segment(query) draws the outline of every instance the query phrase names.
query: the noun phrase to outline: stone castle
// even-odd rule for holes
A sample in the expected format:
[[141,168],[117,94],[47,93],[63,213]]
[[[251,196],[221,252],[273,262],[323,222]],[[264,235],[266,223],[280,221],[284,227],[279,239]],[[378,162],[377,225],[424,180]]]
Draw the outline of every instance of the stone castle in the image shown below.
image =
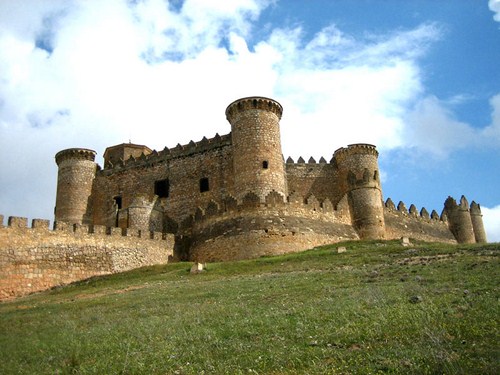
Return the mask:
[[[356,144],[336,150],[328,163],[323,157],[317,163],[314,159],[284,160],[282,154],[279,123],[284,109],[277,101],[262,97],[247,97],[235,101],[226,108],[226,117],[232,127],[229,134],[157,151],[142,145],[127,143],[109,147],[104,151],[104,164],[102,168],[95,162],[96,151],[82,148],[65,149],[56,154],[58,176],[54,231],[48,231],[48,223],[34,223],[31,229],[26,228],[25,219],[11,218],[3,231],[28,231],[36,231],[41,225],[55,244],[61,235],[77,237],[78,248],[85,247],[89,241],[95,245],[93,254],[99,252],[99,246],[111,246],[124,240],[119,236],[132,237],[152,252],[154,260],[145,259],[139,265],[152,264],[169,259],[204,262],[243,259],[305,250],[316,246],[352,239],[391,239],[406,237],[429,241],[466,243],[487,242],[479,204],[472,202],[470,206],[464,196],[459,203],[449,196],[440,215],[411,205],[408,210],[402,201],[397,206],[388,198],[384,204],[378,165],[378,153],[374,145]],[[115,270],[111,264],[104,273],[139,266],[135,262]],[[141,246],[133,245],[132,258],[136,259]],[[51,251],[59,251],[56,243]]]
[[390,201],[383,203],[376,148],[367,144],[356,144],[336,150],[330,162],[322,158],[317,164],[312,158],[307,164],[300,158],[297,163],[290,159],[285,162],[282,155],[279,124],[282,114],[282,106],[274,100],[260,97],[238,99],[226,108],[226,117],[231,126],[231,133],[156,152],[143,145],[125,144],[108,147],[104,154],[104,169],[99,168],[94,161],[96,152],[86,149],[66,149],[55,156],[59,168],[55,220],[70,223],[137,229],[145,232],[156,231],[176,234],[178,241],[177,253],[181,259],[200,261],[214,261],[249,258],[264,255],[303,250],[319,245],[349,239],[379,239],[406,236],[432,241],[485,242],[485,234],[478,205],[474,203],[472,212],[464,198],[460,206],[447,201],[444,217],[439,217],[435,211],[430,216],[424,209],[418,214],[413,206],[408,213],[407,227],[401,227],[403,206],[396,209]]

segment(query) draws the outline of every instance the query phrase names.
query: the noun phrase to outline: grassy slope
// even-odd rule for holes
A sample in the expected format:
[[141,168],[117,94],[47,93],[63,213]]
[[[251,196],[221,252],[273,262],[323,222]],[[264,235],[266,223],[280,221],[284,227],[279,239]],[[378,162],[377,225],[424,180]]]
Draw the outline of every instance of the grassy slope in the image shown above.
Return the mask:
[[197,275],[188,274],[190,264],[185,263],[145,268],[121,274],[93,279],[47,292],[0,304],[0,373],[77,373],[116,374],[158,373],[163,374],[313,373],[366,374],[371,373],[494,374],[500,372],[498,323],[499,309],[499,244],[466,247],[430,244],[418,244],[406,249],[397,243],[353,242],[344,244],[349,251],[338,255],[333,247],[325,247],[299,254],[230,263],[209,264],[208,271]]

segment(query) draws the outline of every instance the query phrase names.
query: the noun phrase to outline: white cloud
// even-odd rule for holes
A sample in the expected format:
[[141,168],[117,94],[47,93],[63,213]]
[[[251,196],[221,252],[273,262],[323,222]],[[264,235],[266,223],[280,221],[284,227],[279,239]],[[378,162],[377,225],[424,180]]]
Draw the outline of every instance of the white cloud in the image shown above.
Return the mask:
[[456,119],[452,110],[452,106],[467,99],[464,95],[456,96],[448,100],[441,100],[434,96],[427,96],[417,101],[413,109],[406,114],[405,121],[405,146],[414,147],[430,155],[441,157],[448,156],[450,152],[472,147],[483,147],[498,148],[500,144],[500,93],[490,98],[490,104],[492,109],[491,124],[483,128],[477,128]]
[[[135,3],[116,0],[103,2],[70,2],[62,1],[0,2],[0,50],[9,52],[0,55],[0,170],[0,209],[12,214],[52,216],[57,170],[52,156],[59,150],[70,147],[93,148],[102,156],[105,147],[130,140],[157,149],[229,132],[230,128],[224,117],[225,106],[241,96],[260,95],[273,97],[283,103],[282,142],[285,156],[323,157],[329,159],[336,148],[357,142],[373,143],[382,149],[425,143],[435,131],[436,121],[440,124],[440,140],[475,132],[467,125],[456,121],[443,103],[432,97],[422,99],[412,114],[410,126],[418,125],[410,140],[407,136],[406,112],[425,94],[418,60],[441,35],[439,27],[433,24],[423,24],[411,30],[401,30],[388,34],[355,37],[347,34],[334,25],[326,26],[308,40],[301,29],[270,29],[270,34],[257,41],[253,32],[259,15],[272,1],[242,0],[187,0],[175,10],[162,0],[148,0]],[[499,134],[500,96],[491,100],[495,109],[493,125],[482,131],[489,136]],[[39,189],[32,191],[35,172]]]
[[487,236],[488,242],[500,242],[500,205],[491,208],[481,207],[481,211],[483,215],[483,220]]
[[489,9],[495,13],[493,17],[495,21],[496,21],[500,22],[500,0],[489,0],[488,4],[489,8]]

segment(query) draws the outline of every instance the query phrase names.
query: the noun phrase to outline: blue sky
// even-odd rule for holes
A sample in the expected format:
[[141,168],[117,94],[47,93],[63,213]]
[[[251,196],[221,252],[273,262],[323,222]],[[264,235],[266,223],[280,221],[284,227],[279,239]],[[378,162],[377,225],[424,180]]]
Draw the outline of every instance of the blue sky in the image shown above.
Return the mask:
[[284,157],[329,159],[336,149],[351,143],[373,143],[379,148],[384,197],[440,212],[449,194],[458,199],[462,195],[481,204],[489,240],[500,241],[500,61],[500,0],[424,0],[412,1],[390,0],[200,0],[172,1],[154,0],[81,2],[77,1],[0,1],[0,214],[53,219],[57,170],[53,157],[57,151],[74,146],[95,149],[101,157],[107,146],[130,141],[158,149],[230,132],[223,113],[228,104],[239,97],[254,95],[270,96],[285,106],[281,131]]

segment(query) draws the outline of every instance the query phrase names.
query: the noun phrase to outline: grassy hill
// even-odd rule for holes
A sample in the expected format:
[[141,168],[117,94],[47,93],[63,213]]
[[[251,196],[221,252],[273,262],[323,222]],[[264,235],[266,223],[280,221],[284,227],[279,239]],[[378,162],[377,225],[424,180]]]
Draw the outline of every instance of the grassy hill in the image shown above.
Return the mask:
[[[500,374],[499,337],[499,244],[456,246],[437,244],[415,243],[409,247],[391,242],[348,242],[291,255],[228,263],[209,264],[206,272],[189,274],[191,264],[181,263],[145,268],[111,276],[97,278],[8,302],[0,303],[0,374],[9,374],[323,374]],[[336,253],[337,246],[345,246],[348,252]]]

